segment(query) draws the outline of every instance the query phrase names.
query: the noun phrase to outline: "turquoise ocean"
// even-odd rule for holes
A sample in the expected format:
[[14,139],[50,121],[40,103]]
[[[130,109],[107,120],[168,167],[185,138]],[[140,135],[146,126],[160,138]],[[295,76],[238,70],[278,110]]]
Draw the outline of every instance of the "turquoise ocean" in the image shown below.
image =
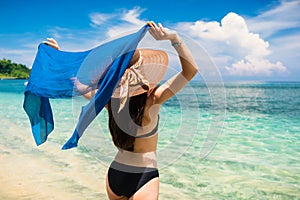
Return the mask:
[[[222,84],[207,84],[200,82],[192,82],[188,87],[167,102],[161,108],[159,129],[158,160],[160,176],[160,199],[300,199],[300,82],[226,82]],[[25,80],[0,80],[0,87],[0,188],[0,195],[1,199],[106,199],[105,186],[105,176],[106,170],[116,151],[112,144],[107,125],[107,114],[104,109],[86,131],[82,137],[77,148],[65,151],[60,149],[73,132],[81,107],[88,102],[80,97],[69,99],[50,99],[54,115],[55,129],[50,135],[47,142],[37,147],[34,142],[31,132],[29,121],[22,107],[24,96]],[[12,190],[16,191],[18,195],[14,197]],[[65,195],[60,198],[59,194]]]

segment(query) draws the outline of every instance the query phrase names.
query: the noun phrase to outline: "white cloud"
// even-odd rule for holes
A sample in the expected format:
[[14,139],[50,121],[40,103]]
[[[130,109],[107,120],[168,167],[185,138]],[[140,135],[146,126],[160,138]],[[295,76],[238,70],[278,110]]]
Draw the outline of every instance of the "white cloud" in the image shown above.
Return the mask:
[[294,75],[299,77],[300,71],[300,64],[299,66],[300,60],[300,44],[299,40],[300,36],[300,32],[296,33],[292,33],[283,37],[280,37],[272,38],[271,43],[274,44],[271,48],[273,52],[276,52],[271,56],[274,57],[279,57],[282,62],[287,66],[288,66],[289,72]]
[[96,13],[91,13],[89,16],[91,20],[91,26],[98,26],[104,23],[111,18],[115,16],[112,14]]
[[231,67],[225,67],[229,72],[230,74],[243,76],[244,75],[259,75],[263,74],[266,75],[270,75],[274,72],[285,72],[286,70],[285,66],[280,62],[272,63],[269,60],[256,57],[248,56],[247,56],[243,59],[237,62],[232,64]]
[[299,13],[300,7],[300,0],[295,0],[297,1],[282,1],[280,5],[279,6],[258,15],[258,16],[250,18],[246,18],[246,20],[250,30],[256,32],[260,33],[265,37],[266,37],[270,36],[279,31],[284,30],[296,28],[299,28],[300,24],[300,11]]
[[[139,7],[133,7],[135,8],[129,10],[125,9],[122,10],[118,12],[107,14],[109,13],[90,13],[89,17],[91,21],[90,25],[94,28],[97,29],[101,29],[101,31],[106,31],[101,35],[104,35],[110,38],[114,37],[126,32],[134,30],[144,25],[145,25],[146,21],[140,19],[140,15],[145,10]],[[101,25],[105,24],[105,26]]]
[[136,7],[131,10],[125,11],[124,12],[121,17],[125,22],[129,22],[131,24],[141,26],[139,25],[144,25],[145,21],[139,19],[139,18],[141,14],[144,10],[139,7]]
[[141,14],[144,10],[139,7],[136,7],[130,10],[125,10],[117,17],[122,20],[120,23],[113,25],[115,26],[110,27],[108,31],[107,32],[107,36],[110,37],[114,37],[123,33],[130,31],[135,30],[146,24],[146,21],[140,19],[140,16]]
[[23,64],[24,64],[28,67],[31,68],[31,66],[34,60],[36,51],[29,49],[10,49],[0,48],[0,55],[4,58],[12,60],[12,62]]
[[270,75],[274,72],[279,71],[286,71],[286,67],[280,62],[272,63],[269,59],[270,52],[269,43],[261,38],[260,35],[249,31],[246,23],[243,17],[240,16],[232,12],[226,15],[221,21],[221,23],[215,22],[196,21],[195,23],[181,23],[178,27],[184,28],[184,32],[189,34],[202,44],[210,52],[212,56],[217,58],[217,60],[221,60],[224,62],[216,64],[222,64],[226,71],[233,75],[249,76],[250,75]]
[[255,32],[259,32],[261,36],[265,38],[269,41],[270,45],[270,50],[272,51],[272,55],[268,56],[274,60],[276,59],[281,61],[288,68],[289,74],[291,78],[299,80],[300,66],[299,67],[300,49],[300,44],[299,40],[300,36],[300,0],[288,1],[282,0],[280,5],[272,9],[258,15],[258,16],[250,18],[246,18],[247,23],[250,30]]
[[53,38],[60,39],[70,38],[74,38],[72,32],[72,30],[66,28],[58,27],[59,26],[52,28],[48,30],[49,35]]
[[[93,47],[97,46],[102,42],[125,33],[131,31],[136,30],[146,23],[146,22],[140,19],[140,16],[143,11],[140,7],[136,7],[130,10],[124,10],[120,12],[107,14],[108,13],[92,13],[89,15],[90,19],[90,23],[91,27],[83,31],[82,29],[72,29],[58,26],[49,28],[43,39],[39,34],[39,38],[31,35],[27,36],[22,35],[18,37],[24,39],[18,43],[21,43],[20,50],[16,49],[16,47],[14,51],[7,49],[3,47],[0,51],[1,55],[5,57],[10,58],[17,62],[23,63],[30,67],[34,58],[34,55],[36,52],[37,45],[48,37],[52,37],[58,41],[62,50],[67,51],[82,51],[90,49]],[[26,51],[25,52],[24,47],[26,47]]]
[[[239,76],[273,75],[277,73],[285,74],[292,69],[296,69],[295,63],[299,63],[299,32],[295,31],[300,25],[300,15],[298,11],[300,8],[300,1],[293,1],[289,2],[283,1],[280,5],[255,17],[243,17],[235,13],[228,13],[220,22],[214,21],[202,21],[178,23],[172,28],[183,34],[188,38],[192,38],[203,47],[217,65],[224,75]],[[89,29],[81,30],[68,29],[61,27],[54,27],[48,30],[49,36],[58,39],[63,50],[71,51],[75,51],[85,50],[97,45],[109,38],[117,37],[121,34],[136,30],[146,24],[146,20],[141,18],[144,9],[135,6],[132,10],[123,10],[113,13],[90,13],[90,25]],[[7,57],[28,65],[32,62],[36,48],[32,43],[34,36],[30,40],[31,47],[28,47],[28,52],[17,51],[13,52],[1,49],[0,53],[3,55],[12,55]],[[283,36],[277,37],[279,31],[285,31],[288,29],[294,29],[293,33],[287,33]],[[286,64],[293,65],[287,71]],[[22,46],[26,45],[28,41],[23,41]],[[33,44],[37,44],[36,40]]]

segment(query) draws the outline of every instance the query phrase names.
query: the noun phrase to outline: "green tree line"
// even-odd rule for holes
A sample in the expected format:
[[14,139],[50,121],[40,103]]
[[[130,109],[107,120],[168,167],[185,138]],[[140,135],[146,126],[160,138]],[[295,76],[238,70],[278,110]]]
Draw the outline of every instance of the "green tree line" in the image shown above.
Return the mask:
[[4,59],[0,60],[0,78],[19,78],[26,79],[28,78],[30,73],[30,69],[28,69],[25,65],[21,64],[13,63],[11,60],[3,58]]

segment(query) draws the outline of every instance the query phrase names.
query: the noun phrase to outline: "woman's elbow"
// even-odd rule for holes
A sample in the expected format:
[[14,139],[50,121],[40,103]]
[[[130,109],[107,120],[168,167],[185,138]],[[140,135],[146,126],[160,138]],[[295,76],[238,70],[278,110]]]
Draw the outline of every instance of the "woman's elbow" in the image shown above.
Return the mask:
[[192,74],[192,79],[198,72],[198,67],[194,67],[191,74]]
[[186,80],[189,81],[193,79],[194,77],[198,72],[198,68],[196,67],[194,67],[187,72],[183,71],[182,73]]

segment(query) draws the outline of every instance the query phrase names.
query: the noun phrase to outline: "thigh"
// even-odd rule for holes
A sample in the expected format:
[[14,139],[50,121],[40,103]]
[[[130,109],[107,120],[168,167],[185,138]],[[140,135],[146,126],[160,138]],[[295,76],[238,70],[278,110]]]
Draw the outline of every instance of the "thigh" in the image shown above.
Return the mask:
[[138,190],[130,199],[131,200],[156,200],[158,199],[159,189],[159,178],[157,177],[155,178],[154,178],[149,181]]

